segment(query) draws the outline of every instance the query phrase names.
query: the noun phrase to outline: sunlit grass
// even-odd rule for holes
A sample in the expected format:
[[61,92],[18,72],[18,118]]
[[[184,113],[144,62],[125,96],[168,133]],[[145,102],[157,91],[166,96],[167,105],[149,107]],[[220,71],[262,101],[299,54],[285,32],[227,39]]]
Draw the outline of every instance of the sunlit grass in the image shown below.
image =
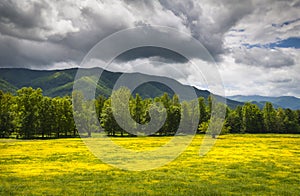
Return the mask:
[[[103,195],[142,195],[146,194],[161,195],[226,195],[233,194],[238,195],[242,194],[255,195],[297,195],[300,191],[300,135],[279,135],[269,134],[267,135],[228,135],[220,136],[215,145],[207,155],[199,157],[199,149],[203,136],[196,136],[190,146],[174,161],[162,167],[153,170],[137,172],[121,170],[110,166],[102,162],[92,154],[80,139],[36,140],[0,140],[1,155],[0,164],[0,195],[18,194],[23,195],[92,195],[96,194]],[[152,150],[163,145],[171,139],[171,137],[143,137],[141,138],[113,138],[114,142],[129,149],[144,150]]]

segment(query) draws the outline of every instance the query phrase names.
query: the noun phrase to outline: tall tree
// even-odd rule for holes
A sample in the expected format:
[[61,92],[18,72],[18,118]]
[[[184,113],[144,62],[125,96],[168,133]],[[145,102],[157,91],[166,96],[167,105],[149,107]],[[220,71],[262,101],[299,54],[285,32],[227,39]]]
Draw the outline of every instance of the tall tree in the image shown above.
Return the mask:
[[72,106],[70,97],[66,96],[67,97],[55,98],[53,100],[55,105],[56,111],[56,118],[57,128],[56,132],[57,137],[60,137],[61,134],[64,134],[66,136],[71,135],[71,134],[75,135],[76,132],[73,130],[75,130],[73,114]]
[[117,131],[119,128],[117,123],[114,118],[113,113],[111,106],[111,97],[104,102],[104,104],[101,115],[101,124],[102,128],[106,131],[107,135],[111,136],[115,136]]
[[197,132],[197,127],[199,123],[199,113],[198,100],[192,100],[188,101],[183,101],[181,105],[181,115],[180,128],[184,130],[179,130],[182,131],[183,131],[184,134],[194,134],[196,130]]
[[170,130],[171,126],[170,125],[171,112],[170,108],[172,103],[170,99],[168,94],[166,93],[165,93],[160,97],[159,101],[162,103],[166,110],[167,114],[166,120],[164,124],[161,128],[159,132],[160,132],[160,135],[167,135],[169,130]]
[[[169,113],[167,121],[168,127],[167,131],[164,133],[167,135],[174,135],[178,129],[179,127],[181,115],[181,108],[179,106],[175,105],[172,104],[169,109]],[[188,110],[187,112],[189,112]]]
[[245,103],[242,109],[242,117],[243,121],[242,122],[242,131],[248,133],[262,133],[263,127],[263,120],[261,111],[257,105],[249,103]]
[[264,107],[262,112],[263,114],[263,120],[264,124],[265,132],[270,133],[275,132],[276,130],[276,125],[277,121],[276,116],[276,112],[273,106],[270,102],[266,102],[265,106]]
[[233,133],[239,133],[241,132],[242,124],[242,119],[240,115],[241,107],[240,107],[233,110],[229,110],[229,111],[228,115],[226,119],[228,126],[230,126],[231,127],[230,132]]
[[199,111],[199,123],[198,123],[199,125],[204,122],[207,122],[209,118],[208,119],[209,115],[209,111],[208,111],[205,103],[205,99],[203,97],[199,97],[198,99]]
[[296,112],[291,110],[292,109],[285,109],[285,113],[286,117],[285,116],[284,122],[285,132],[288,133],[298,133],[300,132],[300,128],[298,122],[298,117]]
[[18,118],[17,123],[18,121],[18,127],[19,133],[22,137],[27,138],[32,138],[38,130],[39,126],[39,121],[40,103],[42,99],[42,90],[39,88],[35,90],[33,88],[29,87],[25,87],[17,91],[17,96]]
[[102,110],[104,106],[104,103],[106,99],[104,96],[100,95],[101,96],[98,96],[95,103],[96,111],[99,122],[101,122],[101,116]]
[[55,132],[56,126],[56,120],[55,116],[56,110],[51,98],[49,97],[43,97],[40,104],[40,113],[39,117],[40,121],[40,133],[42,136],[42,138],[46,137],[44,136],[51,137],[52,132]]
[[211,117],[212,108],[213,98],[214,98],[213,95],[209,95],[207,99],[207,104],[208,102],[207,107],[208,119],[212,118]]
[[144,114],[143,102],[141,96],[138,94],[137,93],[134,99],[132,99],[131,110],[130,109],[131,113],[132,118],[136,121],[135,122],[140,124],[144,123],[144,119],[143,119],[145,115]]
[[135,124],[131,117],[130,110],[130,104],[131,93],[129,89],[125,87],[120,87],[120,88],[113,92],[112,91],[111,100],[111,106],[114,118],[117,125],[115,126],[115,130],[121,134],[122,137],[126,132],[127,134],[126,129],[134,128]]
[[[164,126],[166,122],[164,122],[167,118],[167,114],[166,109],[161,105],[163,104],[159,101],[160,99],[155,97],[154,102],[152,102],[149,106],[149,114],[150,112],[152,116],[155,117],[158,124],[163,124],[163,126]],[[153,135],[160,134],[158,135],[163,135],[163,131],[162,126],[160,129],[155,132],[157,133],[153,133]],[[151,118],[150,120],[152,120]]]
[[[223,103],[219,102],[217,102],[215,106],[211,110],[211,116],[209,122],[208,130],[207,130],[212,136],[212,138],[215,138],[217,134],[224,134],[228,132],[230,128],[227,124],[226,119],[227,106]],[[212,99],[215,97],[211,97]]]
[[95,100],[85,100],[82,92],[81,92],[75,91],[77,92],[73,92],[72,96],[73,102],[73,108],[74,112],[73,113],[76,123],[76,127],[79,133],[83,134],[87,133],[87,137],[91,137],[91,135],[93,131],[97,131],[101,128],[96,125],[99,125],[96,111],[95,106]]
[[275,133],[282,133],[286,132],[285,127],[285,122],[284,124],[286,117],[285,111],[281,108],[278,108],[276,112],[276,129]]
[[11,109],[11,107],[14,103],[14,98],[11,94],[5,93],[3,93],[0,89],[0,136],[1,138],[5,137],[9,137],[13,131],[14,126],[13,125],[13,113]]

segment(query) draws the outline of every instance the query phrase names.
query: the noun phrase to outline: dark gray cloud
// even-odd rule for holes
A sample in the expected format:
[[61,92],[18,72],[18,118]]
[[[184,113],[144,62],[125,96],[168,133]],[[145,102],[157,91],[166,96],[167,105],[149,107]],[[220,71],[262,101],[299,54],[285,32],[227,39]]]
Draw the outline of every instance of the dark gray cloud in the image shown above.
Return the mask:
[[56,62],[75,61],[79,60],[78,56],[81,51],[77,51],[61,43],[55,42],[53,40],[60,40],[67,36],[70,33],[78,31],[77,27],[74,27],[71,21],[59,15],[55,7],[46,1],[13,1],[5,0],[0,2],[0,67],[29,67],[33,66],[40,67],[49,67]]
[[[223,35],[229,29],[241,18],[249,13],[252,9],[249,3],[238,4],[230,2],[217,2],[210,1],[202,3],[190,0],[186,1],[162,1],[158,2],[146,1],[120,1],[116,2],[104,1],[100,2],[91,0],[86,2],[78,1],[66,1],[62,2],[45,0],[41,1],[15,1],[5,0],[0,3],[0,34],[2,43],[0,47],[2,60],[0,62],[0,66],[24,66],[28,67],[35,66],[50,66],[59,61],[73,61],[79,63],[83,57],[97,42],[113,33],[123,29],[133,27],[137,25],[159,25],[173,27],[181,31],[189,33],[200,41],[216,59],[225,52],[223,41]],[[27,52],[24,56],[22,49],[26,47],[29,50],[38,51],[40,52]],[[140,53],[141,57],[148,56]],[[174,56],[175,61],[178,57]],[[5,45],[9,45],[8,49]]]
[[165,63],[184,63],[188,61],[188,59],[187,59],[180,54],[168,49],[157,47],[148,46],[146,47],[141,47],[129,50],[123,53],[116,58],[117,61],[131,61],[140,58],[159,57],[163,58],[160,60],[164,60]]
[[29,9],[28,10],[24,10],[18,6],[18,3],[11,1],[4,0],[6,1],[0,1],[0,9],[1,15],[0,20],[2,24],[14,24],[19,27],[22,28],[32,28],[39,25],[43,23],[42,18],[40,17],[35,17],[42,14],[43,9],[47,8],[48,6],[44,4],[45,2],[42,1],[38,2],[33,2]]
[[236,23],[244,17],[251,13],[253,10],[253,6],[251,1],[244,1],[242,4],[238,1],[182,1],[179,0],[175,1],[160,1],[165,8],[170,10],[177,16],[183,19],[185,25],[191,30],[191,34],[203,44],[218,61],[219,55],[225,53],[225,48],[223,43],[224,35],[228,30],[235,26]]
[[29,67],[35,65],[41,65],[47,68],[51,67],[52,63],[73,61],[78,60],[79,62],[78,56],[81,56],[80,51],[73,50],[62,45],[57,44],[49,42],[41,42],[25,40],[20,40],[17,38],[5,36],[0,36],[0,65],[7,67]]
[[[42,17],[36,17],[42,15],[43,10],[47,9],[48,5],[43,2],[44,1],[36,2],[32,2],[32,4],[26,9],[25,10],[22,4],[23,3],[19,4],[17,1],[13,1],[5,0],[0,2],[0,12],[1,32],[7,33],[9,35],[14,32],[15,29],[24,30],[32,28],[35,28],[36,26],[43,25],[44,22]],[[18,33],[13,35],[18,36]]]
[[[233,87],[227,91],[235,93],[244,92],[243,87],[254,93],[265,92],[271,86],[261,86],[258,92],[257,88],[249,89],[252,85],[264,83],[269,84],[271,78],[277,77],[271,71],[286,69],[285,79],[291,77],[292,81],[285,80],[276,82],[272,82],[273,88],[287,88],[279,92],[290,92],[300,96],[299,81],[298,73],[300,69],[299,49],[288,46],[284,48],[252,47],[246,48],[245,44],[253,46],[266,46],[271,43],[276,43],[280,40],[287,40],[300,37],[299,0],[266,1],[254,0],[245,1],[229,0],[220,1],[216,0],[161,0],[157,1],[135,0],[112,1],[108,0],[69,0],[63,1],[41,0],[1,0],[0,5],[0,67],[23,67],[41,69],[75,66],[79,64],[88,51],[101,40],[121,30],[138,26],[145,26],[154,25],[171,27],[192,36],[203,44],[217,61],[221,67],[225,67],[223,73],[231,79],[225,78]],[[184,58],[174,52],[159,48],[146,47],[128,51],[118,57],[115,61],[131,69],[131,61],[148,63],[149,59],[153,61],[158,59],[162,62],[175,64],[179,67],[186,64]],[[191,51],[186,44],[182,49],[192,57],[197,57],[197,51]],[[191,76],[189,81],[197,83],[197,77],[192,76],[186,65],[184,69]],[[259,78],[258,76],[267,71],[271,75],[267,78]],[[252,84],[245,80],[249,75],[249,69],[253,71],[251,76]],[[170,74],[168,70],[159,69],[163,76]],[[174,43],[181,44],[180,37],[173,37]],[[133,39],[142,35],[131,35]],[[111,46],[110,50],[118,46]],[[287,87],[292,84],[290,89]]]

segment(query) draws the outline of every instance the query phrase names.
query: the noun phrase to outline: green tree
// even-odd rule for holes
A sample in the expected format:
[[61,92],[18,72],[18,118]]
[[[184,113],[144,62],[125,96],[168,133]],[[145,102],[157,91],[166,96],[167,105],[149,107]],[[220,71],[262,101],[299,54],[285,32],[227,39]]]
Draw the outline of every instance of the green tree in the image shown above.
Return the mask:
[[300,127],[300,110],[297,110],[295,111],[297,115],[297,123]]
[[263,127],[263,120],[261,111],[257,105],[249,103],[245,103],[242,109],[242,132],[251,133],[262,133]]
[[216,105],[211,112],[211,117],[209,122],[210,122],[209,126],[207,131],[212,135],[212,138],[215,138],[219,133],[221,134],[225,134],[229,132],[230,128],[227,124],[226,119],[227,106],[224,104],[218,101]]
[[14,104],[14,99],[12,95],[7,93],[3,93],[0,89],[0,138],[7,137],[9,137],[13,131],[14,128],[13,123],[13,113],[10,106]]
[[262,112],[263,114],[263,120],[265,131],[265,132],[269,133],[276,132],[276,125],[277,121],[276,116],[276,112],[273,106],[270,102],[266,102],[265,106],[264,107]]
[[241,107],[239,106],[234,110],[229,110],[229,111],[228,115],[226,119],[228,126],[230,126],[231,127],[230,132],[233,133],[240,133],[242,128],[242,119],[241,114],[240,110],[241,112]]
[[199,133],[206,133],[208,129],[209,123],[209,121],[205,121],[207,122],[202,122],[198,127]]
[[[160,124],[165,125],[165,122],[164,122],[167,118],[167,114],[166,110],[163,105],[159,100],[161,99],[155,97],[154,102],[150,103],[149,108],[149,114],[150,112],[152,116],[156,118],[157,123]],[[158,134],[161,135],[163,134],[162,129],[161,127],[157,132],[152,134],[154,135]],[[149,119],[152,120],[154,119]]]
[[300,132],[300,128],[298,123],[298,119],[297,112],[293,111],[290,109],[285,109],[285,114],[286,116],[284,120],[285,133],[298,133]]
[[85,101],[82,113],[83,113],[83,117],[85,120],[84,126],[82,130],[88,133],[88,137],[91,137],[92,132],[97,132],[99,129],[98,124],[98,120],[96,116],[96,112],[94,106],[95,108],[95,101],[93,100],[87,100],[89,101]]
[[17,101],[17,123],[19,134],[24,138],[31,138],[35,135],[39,128],[39,123],[40,103],[42,99],[42,90],[39,88],[35,90],[33,88],[29,87],[25,87],[17,91],[17,98],[16,103]]
[[116,132],[120,133],[122,137],[126,132],[127,134],[126,129],[133,129],[135,128],[135,124],[133,120],[132,119],[130,112],[130,105],[131,93],[129,89],[125,87],[121,87],[115,91],[112,92],[111,99],[111,106],[113,114],[116,124],[114,128]]
[[106,99],[105,97],[101,95],[102,96],[98,96],[95,103],[96,111],[99,122],[101,122],[101,116],[102,110],[104,106],[104,103]]
[[[175,112],[176,110],[176,108],[175,108],[171,110],[172,101],[169,97],[167,93],[165,93],[160,97],[156,97],[154,100],[154,102],[159,103],[159,102],[162,103],[164,108],[165,108],[167,116],[163,126],[161,127],[157,133],[160,135],[168,135],[168,133],[171,129],[172,125],[171,124],[171,118],[174,118],[171,116],[171,112]],[[163,116],[162,113],[162,111],[160,111],[160,115]]]
[[131,103],[130,107],[131,105],[131,115],[132,117],[135,121],[136,122],[140,124],[143,124],[145,120],[144,121],[145,114],[144,114],[145,112],[143,106],[143,102],[141,96],[138,94],[136,94],[135,99],[132,99]]
[[130,113],[133,120],[135,121],[132,126],[131,131],[132,133],[137,134],[137,132],[142,132],[142,135],[148,135],[147,131],[150,131],[145,129],[147,129],[147,126],[138,126],[140,125],[144,125],[151,121],[149,111],[151,102],[153,101],[151,99],[147,99],[143,100],[139,94],[136,94],[135,98],[131,97],[130,102],[130,106],[129,104],[130,109]]
[[113,113],[111,106],[111,97],[104,102],[104,104],[101,115],[101,125],[103,129],[104,129],[108,136],[114,136],[116,135],[116,131],[120,129],[118,126],[118,125],[114,118]]
[[285,112],[282,108],[278,108],[276,112],[276,131],[274,132],[279,133],[284,133],[285,131],[285,122],[286,116]]
[[40,133],[42,136],[43,139],[45,136],[51,137],[52,132],[54,132],[56,127],[56,121],[55,114],[56,110],[51,98],[49,97],[43,97],[40,104],[40,113],[39,117],[40,121]]
[[199,111],[199,123],[198,123],[199,125],[204,122],[207,122],[209,118],[208,118],[209,116],[206,104],[205,103],[205,99],[203,97],[199,97],[198,99]]
[[[171,105],[169,109],[169,114],[167,119],[167,123],[168,127],[165,133],[167,135],[174,135],[177,131],[179,127],[181,115],[181,110],[180,106],[175,105]],[[188,130],[186,126],[186,130],[190,131]],[[189,112],[188,110],[187,112]]]
[[206,109],[208,114],[207,119],[210,119],[211,117],[212,108],[213,98],[214,98],[213,95],[209,95],[207,99],[208,104],[207,105],[207,109]]
[[[95,132],[99,130],[101,128],[97,126],[99,124],[95,107],[95,100],[85,100],[83,95],[82,92],[75,91],[72,95],[73,103],[73,108],[74,112],[73,113],[74,117],[76,120],[76,127],[79,133],[83,134],[87,133],[87,137],[91,137],[91,135],[93,131]],[[62,122],[59,121],[59,123],[64,123],[64,121]],[[64,117],[63,115],[63,119],[67,119]]]
[[[60,135],[64,134],[64,136],[73,135],[75,136],[76,135],[74,118],[73,119],[73,114],[72,105],[70,97],[66,96],[67,97],[58,97],[53,99],[52,102],[54,104],[55,110],[55,119],[57,127],[56,130],[56,137],[60,137]],[[81,112],[82,112],[85,110],[83,109]]]
[[181,107],[181,115],[180,128],[183,130],[179,130],[185,134],[194,134],[196,130],[197,132],[197,127],[199,124],[199,113],[198,100],[196,99],[197,100],[184,101],[182,102]]

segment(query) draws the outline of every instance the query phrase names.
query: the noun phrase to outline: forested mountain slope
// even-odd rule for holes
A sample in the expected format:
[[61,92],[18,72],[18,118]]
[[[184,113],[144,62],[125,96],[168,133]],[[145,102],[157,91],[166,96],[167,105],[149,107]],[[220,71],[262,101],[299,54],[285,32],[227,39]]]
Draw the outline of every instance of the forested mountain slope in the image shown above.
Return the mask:
[[[61,70],[34,70],[19,68],[5,68],[0,70],[0,90],[6,92],[10,92],[15,94],[16,90],[25,87],[41,88],[44,95],[52,97],[70,95],[73,89],[74,79],[76,75],[78,69],[76,68]],[[144,98],[161,96],[165,91],[171,96],[175,93],[168,87],[160,83],[154,82],[148,82],[138,87],[133,94],[138,93]],[[113,72],[107,71],[103,71],[102,75],[98,82],[97,88],[96,95],[103,95],[107,97],[111,95],[112,89],[115,83],[122,73]],[[202,97],[207,98],[210,94],[210,92],[206,90],[200,90],[195,88],[196,93],[198,97]],[[243,105],[240,102],[227,99],[227,105],[233,108],[239,105]],[[171,83],[175,83],[182,86],[182,88],[188,87],[179,83],[175,80],[170,78],[162,77],[163,79],[168,81]],[[138,77],[148,76],[143,74],[137,73],[125,73],[131,75],[129,76],[133,78]],[[88,77],[80,77],[81,82],[88,83],[93,81]],[[93,69],[101,69],[99,68],[92,68],[86,70],[93,72]],[[159,76],[151,76],[154,80]]]

